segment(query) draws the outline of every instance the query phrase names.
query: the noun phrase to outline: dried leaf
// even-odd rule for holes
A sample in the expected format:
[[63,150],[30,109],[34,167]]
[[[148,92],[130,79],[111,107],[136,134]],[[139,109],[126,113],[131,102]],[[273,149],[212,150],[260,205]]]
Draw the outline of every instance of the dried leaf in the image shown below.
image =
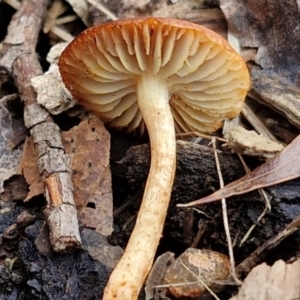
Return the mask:
[[1,128],[0,141],[0,193],[4,192],[3,187],[4,181],[17,173],[18,167],[21,159],[22,151],[22,146],[15,149],[11,149],[8,144],[8,143],[13,135],[12,120],[11,116],[9,112],[4,105],[0,104],[0,124]]
[[111,176],[109,167],[110,145],[110,137],[100,120],[95,118],[95,119],[83,121],[77,126],[62,134],[63,144],[71,159],[71,168],[73,172],[72,179],[74,190],[74,197],[78,212],[78,218],[84,225],[90,228],[94,228],[100,233],[104,235],[110,235],[113,229],[112,226],[113,221],[112,212],[112,199]]
[[300,136],[299,136],[291,143],[279,154],[243,177],[227,185],[223,188],[208,196],[194,201],[187,204],[181,204],[177,206],[184,207],[213,202],[222,198],[227,198],[236,195],[242,194],[257,189],[266,187],[277,184],[297,178],[300,176]]
[[268,106],[276,108],[277,111],[281,112],[288,120],[299,128],[300,126],[300,111],[299,107],[300,93],[300,87],[296,85],[287,79],[278,74],[271,71],[262,70],[254,67],[251,71],[251,76],[252,88],[249,95],[254,99],[268,105]]
[[250,300],[248,299],[262,300],[300,299],[300,287],[299,283],[300,271],[300,259],[291,264],[286,264],[283,260],[276,261],[273,266],[269,266],[265,263],[264,263],[253,268],[244,281],[237,295],[229,299],[232,300]]
[[[224,13],[231,30],[238,39],[241,47],[241,53],[245,58],[253,61],[258,67],[251,67],[251,80],[252,84],[250,96],[277,110],[289,118],[291,122],[300,127],[299,91],[300,57],[300,23],[299,12],[300,2],[295,0],[287,1],[280,1],[272,0],[268,1],[254,0],[250,1],[230,0],[220,0],[220,6]],[[250,58],[249,51],[252,52]]]
[[29,186],[29,192],[27,196],[24,200],[24,201],[28,201],[33,198],[33,197],[44,193],[44,185],[43,181],[38,172],[37,165],[37,160],[38,158],[34,147],[33,138],[31,137],[27,137],[25,141],[23,154],[21,162],[19,169],[19,173],[23,175],[25,179]]
[[174,253],[170,252],[165,252],[157,258],[150,272],[146,281],[145,290],[145,300],[149,300],[154,299],[152,300],[165,299],[165,295],[167,291],[167,287],[162,288],[162,287],[159,288],[155,287],[163,283],[164,283],[164,278],[166,270],[167,267],[175,263]]
[[295,0],[289,1],[283,1],[271,0],[267,1],[255,0],[250,1],[230,0],[220,0],[220,6],[225,15],[231,29],[238,38],[242,47],[247,48],[258,48],[255,59],[255,63],[260,65],[264,69],[272,69],[291,79],[297,79],[299,74],[300,56],[299,57],[300,47],[299,39],[300,33],[299,2]]

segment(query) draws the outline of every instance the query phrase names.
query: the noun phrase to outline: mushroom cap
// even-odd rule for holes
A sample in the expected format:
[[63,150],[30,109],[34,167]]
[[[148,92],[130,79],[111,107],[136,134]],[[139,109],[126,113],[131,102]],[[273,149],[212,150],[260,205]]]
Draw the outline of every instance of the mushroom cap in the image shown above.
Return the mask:
[[136,18],[120,20],[92,27],[84,31],[69,44],[63,52],[59,61],[59,66],[63,81],[78,102],[98,115],[106,123],[114,127],[127,127],[129,132],[138,128],[143,132],[145,127],[142,116],[138,106],[136,89],[140,78],[145,75],[157,76],[161,81],[165,82],[169,95],[169,103],[174,117],[176,132],[213,132],[221,126],[224,119],[236,117],[240,112],[250,84],[249,72],[244,61],[221,36],[209,29],[200,25],[177,19],[149,17],[147,18]]

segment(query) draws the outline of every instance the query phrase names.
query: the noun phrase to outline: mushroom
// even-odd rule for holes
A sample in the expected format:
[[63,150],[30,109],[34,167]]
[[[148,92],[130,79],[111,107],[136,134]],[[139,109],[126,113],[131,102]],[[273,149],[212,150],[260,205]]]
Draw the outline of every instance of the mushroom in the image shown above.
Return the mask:
[[177,19],[149,17],[119,20],[89,28],[83,32],[69,44],[60,57],[59,64],[61,75],[66,86],[77,100],[85,107],[94,112],[107,124],[113,127],[122,128],[126,127],[128,131],[140,130],[143,134],[146,125],[151,145],[151,164],[141,206],[137,217],[135,226],[124,253],[111,275],[104,292],[104,300],[135,300],[151,268],[161,236],[170,198],[176,168],[176,145],[175,132],[194,132],[211,133],[218,129],[225,118],[232,118],[239,114],[250,84],[248,71],[243,60],[220,35],[202,26]]

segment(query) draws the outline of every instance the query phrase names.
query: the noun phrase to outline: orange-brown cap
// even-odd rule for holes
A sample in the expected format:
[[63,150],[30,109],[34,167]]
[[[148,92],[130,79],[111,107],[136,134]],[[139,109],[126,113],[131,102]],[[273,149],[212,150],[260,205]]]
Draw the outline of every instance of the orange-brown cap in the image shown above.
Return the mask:
[[150,17],[121,20],[89,28],[83,32],[69,44],[60,57],[59,64],[60,71],[65,85],[80,103],[100,116],[103,121],[115,127],[127,127],[130,132],[139,127],[143,129],[144,125],[137,101],[137,85],[140,78],[146,74],[158,77],[160,81],[166,84],[170,96],[169,101],[174,118],[176,130],[180,132],[192,131],[205,132],[213,132],[221,126],[224,119],[234,117],[240,113],[245,97],[250,85],[248,70],[243,60],[222,37],[205,27],[182,20]]

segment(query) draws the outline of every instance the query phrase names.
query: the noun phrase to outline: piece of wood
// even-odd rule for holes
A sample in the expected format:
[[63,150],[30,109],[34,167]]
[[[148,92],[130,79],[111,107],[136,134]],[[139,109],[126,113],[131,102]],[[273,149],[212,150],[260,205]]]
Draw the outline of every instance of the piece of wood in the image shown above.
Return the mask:
[[[183,208],[178,208],[177,204],[186,203],[207,195],[219,188],[219,185],[212,148],[188,142],[177,141],[177,166],[171,201],[165,226],[165,233],[169,236],[184,243],[183,228],[188,226],[184,219]],[[117,139],[112,137],[113,148],[111,159],[111,168],[116,188],[123,190],[132,196],[131,209],[125,208],[128,200],[123,195],[124,204],[120,203],[122,196],[118,195],[116,205],[123,209],[121,214],[118,209],[118,215],[114,215],[116,224],[125,224],[127,220],[132,214],[132,209],[138,210],[143,188],[147,177],[150,159],[149,145],[132,146],[125,154],[123,149],[117,145]],[[245,259],[245,254],[249,255],[265,241],[273,237],[293,219],[297,217],[298,207],[295,201],[299,201],[300,180],[296,179],[273,187],[267,188],[266,192],[272,197],[272,211],[264,218],[264,222],[259,224],[241,250],[236,251],[235,256],[238,263]],[[244,235],[254,223],[264,208],[263,200],[257,191],[240,196],[235,196],[228,200],[228,205],[230,224],[232,235],[236,237],[236,245],[240,242]],[[205,246],[215,239],[216,246],[218,250],[226,244],[222,234],[224,226],[219,227],[220,209],[220,203],[197,206],[194,211],[194,222],[198,222],[199,218],[206,222],[207,227],[199,242],[199,247]],[[218,151],[224,180],[226,184],[242,177],[245,173],[243,166],[236,155],[226,152]],[[192,235],[197,235],[197,225],[194,223]],[[125,238],[120,234],[116,234],[116,242]],[[258,161],[246,159],[252,165],[257,165]],[[129,235],[132,227],[127,225],[126,234]]]
[[[205,195],[219,186],[219,183],[212,149],[208,147],[184,141],[177,141],[177,166],[176,175],[173,187],[173,194],[172,196],[174,201],[187,202],[191,200],[197,195]],[[126,178],[131,190],[135,190],[140,188],[146,180],[150,161],[150,154],[149,145],[144,144],[142,145],[134,146],[129,149],[123,159],[112,165],[112,172],[122,178]],[[218,153],[221,164],[224,179],[226,183],[241,177],[245,174],[241,163],[236,155],[219,151]]]
[[50,230],[50,238],[52,247],[56,251],[64,251],[71,248],[75,248],[80,246],[81,242],[78,225],[77,214],[73,197],[73,188],[70,176],[70,172],[69,159],[65,152],[61,142],[59,127],[52,120],[49,113],[36,104],[36,95],[30,82],[30,79],[42,74],[42,70],[37,57],[35,50],[43,16],[49,1],[47,0],[24,0],[21,4],[19,10],[15,13],[9,26],[7,35],[4,41],[0,64],[12,72],[22,100],[25,106],[24,118],[25,124],[30,130],[33,137],[38,156],[38,166],[39,172],[42,176],[46,189],[46,198],[48,205],[46,212],[48,216],[48,223]]

